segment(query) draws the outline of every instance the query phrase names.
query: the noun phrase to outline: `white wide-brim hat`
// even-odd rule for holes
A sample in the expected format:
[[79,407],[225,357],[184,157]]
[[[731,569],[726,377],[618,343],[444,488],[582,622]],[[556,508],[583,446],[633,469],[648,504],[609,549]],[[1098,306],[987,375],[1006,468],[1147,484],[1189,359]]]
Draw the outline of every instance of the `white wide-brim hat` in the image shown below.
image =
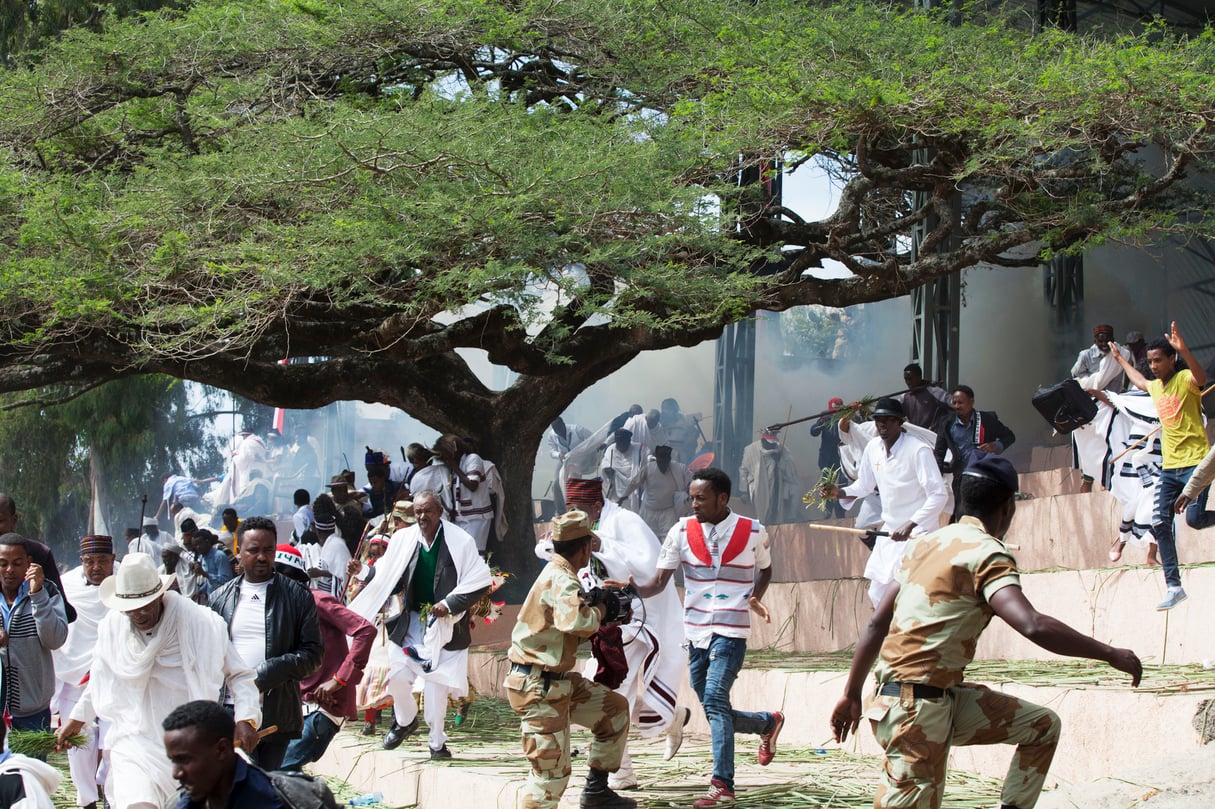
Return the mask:
[[158,573],[151,556],[145,553],[130,553],[125,556],[117,572],[103,581],[99,588],[99,595],[103,604],[110,609],[121,612],[127,612],[139,609],[149,604],[164,594],[172,585],[176,578],[174,574],[162,575]]

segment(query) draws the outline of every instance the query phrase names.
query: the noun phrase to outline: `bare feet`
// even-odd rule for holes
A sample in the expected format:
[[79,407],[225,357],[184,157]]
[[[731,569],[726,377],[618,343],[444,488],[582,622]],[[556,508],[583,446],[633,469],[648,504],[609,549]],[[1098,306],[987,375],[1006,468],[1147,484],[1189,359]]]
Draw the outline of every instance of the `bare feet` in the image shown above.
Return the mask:
[[1111,562],[1118,562],[1121,558],[1126,543],[1120,540],[1115,540],[1110,549],[1108,555]]

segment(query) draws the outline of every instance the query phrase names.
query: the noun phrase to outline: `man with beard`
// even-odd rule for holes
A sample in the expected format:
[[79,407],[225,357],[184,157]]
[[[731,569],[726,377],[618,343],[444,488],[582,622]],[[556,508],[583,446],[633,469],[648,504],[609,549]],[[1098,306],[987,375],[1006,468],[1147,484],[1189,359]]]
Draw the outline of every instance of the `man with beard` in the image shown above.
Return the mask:
[[323,650],[315,603],[306,587],[274,571],[277,543],[276,525],[268,518],[257,516],[246,519],[240,527],[238,538],[242,575],[229,581],[210,596],[210,606],[228,625],[231,639],[242,659],[255,669],[258,688],[262,695],[263,720],[267,726],[275,726],[278,730],[262,739],[252,759],[266,769],[278,769],[291,740],[299,737],[303,727],[299,682],[314,672],[322,662]]

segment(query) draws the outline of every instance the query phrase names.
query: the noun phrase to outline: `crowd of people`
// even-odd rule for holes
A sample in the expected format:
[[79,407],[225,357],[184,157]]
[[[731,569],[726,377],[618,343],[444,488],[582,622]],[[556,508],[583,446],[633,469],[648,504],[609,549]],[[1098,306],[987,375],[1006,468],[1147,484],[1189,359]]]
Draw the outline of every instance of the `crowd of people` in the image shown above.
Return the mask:
[[[429,759],[450,760],[448,721],[462,722],[473,697],[468,678],[472,620],[495,610],[490,595],[504,578],[486,559],[489,540],[504,533],[501,478],[470,440],[443,434],[428,448],[412,443],[403,464],[368,448],[362,488],[348,469],[333,476],[322,492],[294,491],[289,537],[269,518],[198,490],[208,481],[167,474],[160,508],[116,548],[111,536],[89,535],[79,541],[79,565],[61,573],[49,548],[17,534],[17,504],[0,493],[0,593],[3,705],[14,730],[51,731],[55,714],[79,807],[256,806],[330,805],[333,797],[297,773],[319,759],[344,724],[362,719],[364,734],[377,734],[381,710],[389,715],[381,745],[394,750],[426,725]],[[592,730],[581,807],[636,806],[623,792],[641,785],[627,748],[630,732],[664,739],[664,758],[677,756],[692,710],[676,700],[685,676],[709,723],[713,761],[706,792],[691,803],[700,809],[735,803],[735,734],[755,735],[757,763],[770,764],[787,718],[782,710],[742,710],[731,699],[754,622],[773,620],[763,599],[772,577],[773,554],[764,524],[784,522],[779,491],[794,485],[778,430],[767,430],[745,454],[736,479],[702,458],[698,420],[669,398],[650,412],[636,405],[595,432],[557,418],[545,440],[557,465],[553,492],[558,510],[535,550],[547,564],[530,588],[511,634],[505,694],[520,720],[523,752],[530,764],[524,806],[557,807],[571,777],[570,724]],[[1004,809],[1033,807],[1059,737],[1058,717],[1045,708],[962,681],[980,635],[995,614],[1048,651],[1104,661],[1137,681],[1143,668],[1133,652],[1096,641],[1035,610],[1022,593],[1015,559],[1003,542],[1017,508],[1018,472],[1002,454],[1017,439],[994,411],[979,409],[971,386],[934,386],[909,364],[903,392],[860,407],[834,398],[812,430],[844,477],[817,487],[826,506],[872,532],[866,575],[875,613],[857,646],[844,694],[831,715],[831,732],[840,742],[859,725],[866,680],[877,663],[869,717],[888,758],[874,806],[940,806],[948,751],[956,744],[1006,742],[1018,746],[1002,796]],[[1128,387],[1147,392],[1133,413],[1161,425],[1155,468],[1149,439],[1130,469],[1154,495],[1151,530],[1169,590],[1162,610],[1184,601],[1171,522],[1178,512],[1197,528],[1206,524],[1205,497],[1215,466],[1200,414],[1204,376],[1174,325],[1164,339],[1122,349],[1102,325],[1072,371],[1101,406],[1123,414]],[[37,807],[48,806],[57,776],[37,760],[15,755],[0,761],[0,791],[8,778]],[[236,458],[255,459],[268,443],[250,432],[236,444],[226,492],[262,487],[255,463],[237,469]],[[578,648],[589,639],[592,657],[580,665]],[[682,598],[671,582],[682,573]]]

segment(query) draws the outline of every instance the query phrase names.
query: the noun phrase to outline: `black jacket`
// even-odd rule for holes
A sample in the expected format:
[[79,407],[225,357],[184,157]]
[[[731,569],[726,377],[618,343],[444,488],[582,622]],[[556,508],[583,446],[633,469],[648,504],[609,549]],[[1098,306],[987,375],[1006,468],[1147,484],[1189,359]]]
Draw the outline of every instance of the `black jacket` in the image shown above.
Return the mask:
[[[285,734],[292,738],[299,737],[303,722],[299,682],[317,669],[322,663],[323,647],[314,600],[307,588],[288,578],[275,573],[267,591],[266,618],[266,660],[257,667],[256,682],[262,694],[262,726],[278,725],[278,734]],[[238,602],[243,576],[229,581],[211,594],[209,604],[230,626]]]
[[[937,439],[934,452],[939,467],[943,473],[963,471],[956,466],[962,455],[960,449],[954,440],[950,429],[956,418],[956,414],[950,412],[939,421],[936,426]],[[972,413],[972,429],[975,425],[974,420],[977,416],[980,434],[973,442],[975,447],[982,443],[1000,440],[1005,450],[1015,442],[1015,433],[1001,422],[994,411],[980,411],[976,409]],[[952,460],[948,463],[944,460],[948,449],[952,454]]]
[[[440,550],[436,565],[434,585],[435,601],[445,600],[450,611],[453,615],[467,610],[489,591],[487,587],[472,593],[448,597],[457,584],[457,571],[445,541]],[[404,645],[409,627],[412,583],[419,559],[421,546],[417,545],[403,574],[393,590],[393,594],[401,594],[405,608],[403,612],[387,624],[389,639],[398,645]],[[468,620],[463,620],[454,625],[452,640],[442,648],[452,651],[467,649],[471,644],[471,634]]]

